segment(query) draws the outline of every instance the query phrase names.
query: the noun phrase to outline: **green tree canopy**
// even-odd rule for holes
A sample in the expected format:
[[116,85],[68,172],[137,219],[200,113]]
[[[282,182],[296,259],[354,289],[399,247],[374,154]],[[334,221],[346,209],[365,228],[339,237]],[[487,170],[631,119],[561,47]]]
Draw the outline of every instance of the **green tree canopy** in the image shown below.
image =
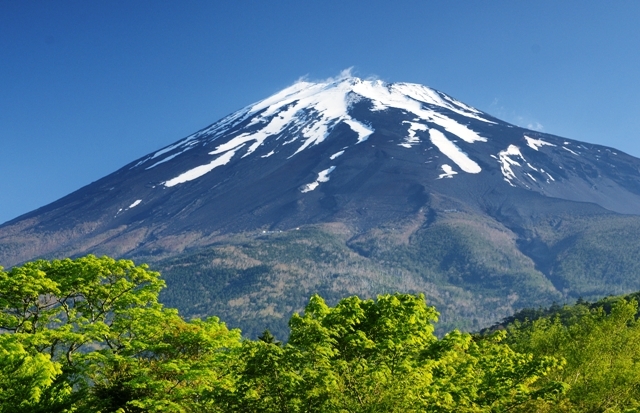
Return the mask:
[[[185,322],[174,309],[166,309],[158,301],[158,293],[164,285],[157,272],[150,271],[146,265],[136,266],[132,261],[90,256],[74,259],[31,262],[7,272],[0,272],[0,330],[6,333],[0,335],[0,367],[3,371],[14,370],[21,374],[14,379],[0,381],[0,395],[8,395],[2,407],[12,412],[27,402],[32,410],[56,411],[53,405],[41,397],[56,383],[60,383],[53,398],[68,396],[67,403],[58,403],[60,411],[115,412],[161,411],[172,412],[197,411],[200,395],[231,384],[225,375],[227,358],[232,349],[240,345],[240,331],[230,331],[216,318]],[[14,393],[16,379],[24,383],[20,395]]]
[[559,412],[622,412],[640,408],[640,325],[636,318],[639,304],[634,300],[620,299],[608,304],[609,312],[601,306],[592,307],[582,304],[558,310],[557,314],[531,321],[517,322],[510,326],[508,340],[511,346],[518,351],[550,356],[566,360],[564,369],[554,371],[542,381],[553,380],[566,383],[568,390],[562,403],[552,410]]
[[[342,299],[332,308],[318,295],[312,296],[303,313],[291,316],[289,342],[282,343],[266,330],[258,340],[242,339],[239,330],[230,330],[217,318],[185,320],[173,309],[164,308],[157,297],[164,284],[157,273],[130,261],[88,256],[75,259],[33,261],[0,274],[0,412],[138,413],[145,412],[310,412],[497,412],[539,410],[556,406],[566,387],[557,378],[566,379],[560,371],[562,353],[547,354],[533,346],[530,352],[516,340],[513,347],[505,343],[506,331],[480,338],[453,330],[440,340],[433,334],[438,312],[426,303],[424,295],[388,294],[364,300],[354,296]],[[536,342],[539,329],[519,335]],[[624,319],[628,326],[634,317]],[[546,330],[540,333],[555,337]]]
[[535,401],[543,404],[562,393],[563,386],[553,380],[540,387],[539,380],[561,364],[554,358],[517,353],[503,343],[504,331],[480,340],[474,340],[471,335],[454,331],[439,341],[433,334],[433,324],[438,314],[434,308],[427,306],[423,295],[393,294],[380,296],[375,300],[362,300],[357,297],[344,298],[334,307],[328,307],[321,297],[313,295],[302,316],[295,314],[290,321],[291,335],[287,345],[273,344],[273,340],[245,341],[243,345],[234,406],[238,411],[257,412],[482,412],[509,411]]

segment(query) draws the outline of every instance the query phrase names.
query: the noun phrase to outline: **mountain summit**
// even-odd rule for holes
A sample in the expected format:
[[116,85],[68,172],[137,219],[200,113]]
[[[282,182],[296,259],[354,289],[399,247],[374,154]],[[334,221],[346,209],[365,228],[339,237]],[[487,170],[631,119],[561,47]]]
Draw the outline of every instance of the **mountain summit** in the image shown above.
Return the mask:
[[[640,213],[640,198],[637,185],[627,189],[629,177],[638,175],[637,165],[629,167],[629,158],[608,148],[547,136],[513,127],[433,89],[418,84],[366,81],[352,76],[319,83],[299,82],[269,98],[243,109],[196,133],[135,163],[133,170],[150,170],[169,162],[148,179],[163,188],[172,188],[204,177],[215,169],[228,165],[222,172],[240,165],[246,168],[260,168],[271,164],[264,171],[273,171],[273,165],[286,165],[292,171],[299,158],[305,158],[307,167],[296,178],[307,179],[308,183],[294,182],[302,194],[313,191],[322,183],[342,173],[337,168],[339,164],[346,164],[339,169],[349,169],[348,158],[360,157],[369,152],[397,155],[400,159],[422,164],[415,172],[416,177],[434,179],[452,178],[459,173],[480,174],[484,169],[483,180],[499,169],[503,181],[511,186],[535,191],[553,197],[596,203],[614,211],[629,213]],[[564,188],[571,179],[571,189]],[[622,171],[612,170],[623,165]]]
[[[230,266],[236,271],[265,266],[263,276],[256,276],[254,287],[275,274],[275,268],[291,258],[268,258],[268,248],[281,233],[302,228],[297,236],[310,235],[306,245],[315,245],[319,237],[304,231],[310,228],[329,235],[352,257],[339,260],[344,271],[374,273],[388,278],[361,288],[350,286],[348,292],[376,294],[376,285],[386,288],[432,289],[435,298],[449,288],[470,292],[479,284],[488,296],[509,295],[505,309],[533,303],[536,290],[549,300],[584,294],[618,293],[640,288],[639,277],[629,277],[621,284],[609,285],[607,271],[596,273],[597,287],[576,284],[559,258],[587,236],[634,228],[640,209],[640,160],[611,148],[543,134],[508,124],[436,90],[417,84],[364,80],[347,75],[321,82],[300,81],[264,100],[248,106],[49,205],[0,226],[0,263],[7,267],[36,257],[68,256],[92,252],[163,262],[166,269],[175,268],[177,258],[233,244],[233,257],[245,263]],[[388,267],[397,248],[417,248],[409,268],[400,263]],[[225,265],[219,249],[208,263],[193,274]],[[497,275],[510,273],[527,274],[519,288]],[[245,250],[257,242],[264,259]],[[301,294],[319,289],[317,279]],[[304,255],[301,259],[317,262],[323,258]],[[228,292],[225,300],[245,294]],[[341,272],[335,268],[328,270],[338,278]],[[517,290],[527,284],[531,294]],[[321,288],[334,289],[328,281]],[[487,320],[503,314],[486,315]],[[224,279],[227,287],[235,282]]]

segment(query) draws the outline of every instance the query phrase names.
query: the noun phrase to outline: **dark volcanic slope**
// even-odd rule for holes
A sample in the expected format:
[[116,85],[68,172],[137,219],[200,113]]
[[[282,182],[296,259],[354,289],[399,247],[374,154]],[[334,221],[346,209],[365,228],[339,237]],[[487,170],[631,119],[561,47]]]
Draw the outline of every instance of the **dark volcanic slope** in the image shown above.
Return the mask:
[[[75,255],[91,252],[153,260],[179,258],[186,251],[229,243],[230,235],[286,230],[312,225],[330,225],[344,247],[368,262],[370,274],[390,274],[387,265],[393,258],[383,251],[393,245],[419,248],[406,256],[415,266],[411,274],[424,279],[421,268],[429,267],[430,274],[468,273],[468,279],[481,279],[481,272],[510,272],[516,260],[528,275],[539,277],[553,299],[579,293],[573,278],[566,276],[572,271],[560,265],[560,256],[571,262],[572,246],[581,240],[591,247],[588,236],[615,228],[629,228],[640,213],[640,161],[616,150],[517,128],[470,107],[442,93],[420,85],[401,83],[391,84],[348,77],[321,83],[299,82],[269,98],[249,106],[176,143],[143,158],[47,206],[0,226],[0,262],[6,267],[34,258]],[[436,241],[435,235],[480,240],[505,256],[501,258],[463,241],[441,246],[453,256],[440,255],[420,264],[419,243]],[[246,262],[266,266],[269,275],[279,260],[262,261],[256,256]],[[436,285],[455,285],[468,291],[475,289],[453,279],[436,281]],[[442,228],[466,228],[460,236],[432,230]],[[482,271],[468,263],[498,260]],[[455,265],[461,249],[469,248],[468,260]],[[502,294],[510,288],[503,285],[490,290]],[[300,295],[306,294],[320,285],[313,282]],[[348,267],[355,261],[345,258],[340,265]],[[386,288],[398,288],[399,284],[389,281]],[[624,285],[634,289],[635,278]],[[416,289],[429,287],[417,282]],[[592,294],[608,291],[602,287]]]

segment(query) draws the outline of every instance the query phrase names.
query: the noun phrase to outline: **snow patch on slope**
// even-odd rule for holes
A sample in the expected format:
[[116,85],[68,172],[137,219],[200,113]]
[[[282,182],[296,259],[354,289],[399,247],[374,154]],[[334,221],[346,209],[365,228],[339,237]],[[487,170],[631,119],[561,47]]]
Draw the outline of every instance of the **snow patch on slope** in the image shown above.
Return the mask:
[[468,157],[461,149],[452,142],[446,138],[444,134],[438,130],[434,129],[429,129],[429,133],[431,141],[439,150],[465,172],[475,174],[481,172],[481,169],[479,165]]
[[525,135],[524,137],[527,142],[527,145],[533,149],[537,151],[538,151],[540,147],[545,146],[550,146],[555,147],[556,145],[550,143],[542,140],[540,139],[536,139],[529,137]]
[[331,167],[327,169],[322,171],[318,174],[318,178],[313,182],[305,185],[301,190],[302,194],[303,193],[309,192],[314,190],[318,187],[320,183],[329,181],[329,175],[335,168],[335,166],[331,166]]
[[[516,187],[514,181],[518,180],[513,167],[527,167],[534,171],[547,176],[546,181],[548,184],[556,180],[547,172],[541,168],[539,169],[530,164],[524,157],[518,147],[514,145],[510,145],[507,149],[499,152],[497,157],[493,155],[490,156],[498,160],[504,180],[512,186]],[[535,182],[539,182],[530,172],[525,172],[523,173]]]
[[183,173],[174,178],[164,182],[164,186],[170,187],[196,179],[204,175],[217,167],[227,164],[232,158],[237,150],[241,148],[243,144],[234,150],[227,152],[210,162],[209,164],[201,165]]
[[408,123],[410,126],[408,130],[408,136],[403,143],[398,144],[406,148],[410,148],[416,144],[420,143],[420,139],[416,135],[416,131],[425,131],[429,128],[427,126],[419,123],[405,121],[402,123]]
[[512,168],[514,166],[521,166],[521,163],[517,160],[518,158],[522,160],[522,162],[526,162],[525,158],[522,155],[518,147],[514,145],[510,145],[507,149],[499,152],[498,155],[498,161],[500,164],[502,173],[505,181],[506,181],[512,186],[516,186],[512,181],[516,179],[516,176]]
[[344,122],[349,125],[352,130],[358,134],[358,140],[356,143],[358,144],[367,140],[370,135],[374,132],[374,129],[370,127],[351,118],[349,119],[345,119]]
[[171,155],[155,163],[150,166],[145,168],[145,170],[148,170],[153,168],[174,158],[184,152],[183,150],[182,152],[181,152],[174,154]]
[[449,132],[456,135],[468,143],[472,143],[478,141],[485,142],[488,140],[474,131],[452,119],[431,109],[425,108],[422,102],[404,94],[412,90],[416,90],[429,89],[419,85],[407,84],[394,84],[388,85],[381,81],[363,81],[359,79],[353,79],[353,91],[362,96],[369,99],[373,102],[373,110],[381,111],[391,108],[402,109],[415,115],[420,119],[439,125]]
[[432,105],[448,109],[461,115],[482,121],[488,123],[495,123],[480,116],[479,111],[453,99],[430,88],[419,84],[405,83],[395,83],[390,86],[390,90],[406,96],[414,100],[423,102]]
[[547,175],[548,179],[547,178],[547,183],[550,183],[550,181],[555,181],[555,179],[547,172],[543,169],[540,169],[541,172]]
[[189,136],[181,140],[174,144],[168,146],[144,158],[135,164],[131,169],[138,167],[149,161],[157,158],[174,150],[178,148],[182,149],[181,151],[171,155],[157,162],[150,166],[145,168],[146,170],[151,169],[156,166],[170,160],[192,148],[197,144],[196,137],[200,135],[197,133]]
[[444,173],[439,175],[438,179],[449,178],[453,178],[453,175],[457,174],[457,172],[453,170],[451,166],[447,164],[443,164],[441,167],[444,172]]

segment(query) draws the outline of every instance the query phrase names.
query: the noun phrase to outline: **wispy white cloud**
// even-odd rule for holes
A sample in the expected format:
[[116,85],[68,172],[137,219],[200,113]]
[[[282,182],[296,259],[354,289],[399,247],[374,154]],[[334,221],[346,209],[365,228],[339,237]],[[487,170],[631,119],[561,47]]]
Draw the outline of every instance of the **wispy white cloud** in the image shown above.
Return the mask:
[[496,97],[489,106],[488,112],[494,116],[505,121],[523,128],[538,131],[544,131],[544,125],[534,117],[529,114],[525,114],[517,113],[516,111],[507,109],[500,101],[500,99]]
[[544,126],[539,122],[535,121],[537,122],[527,124],[527,128],[533,130],[538,131],[542,131],[544,130]]

